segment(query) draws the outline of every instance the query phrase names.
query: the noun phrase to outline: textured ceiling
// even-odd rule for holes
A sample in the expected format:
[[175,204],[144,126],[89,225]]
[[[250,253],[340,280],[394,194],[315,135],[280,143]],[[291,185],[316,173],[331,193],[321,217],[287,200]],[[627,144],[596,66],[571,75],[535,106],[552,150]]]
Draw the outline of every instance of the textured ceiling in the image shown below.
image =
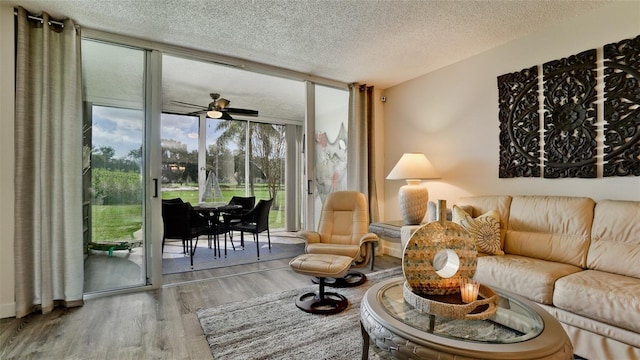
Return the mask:
[[[494,1],[452,1],[282,0],[272,1],[250,0],[101,0],[26,0],[22,1],[0,0],[5,3],[20,5],[35,13],[45,11],[55,17],[70,17],[83,27],[133,36],[140,38],[239,58],[344,82],[361,82],[384,89],[503,44],[547,26],[589,11],[606,3],[602,1]],[[176,91],[168,97],[206,105],[209,101],[208,92],[237,93],[247,92],[245,83],[231,82],[231,88],[220,88],[221,76],[208,79],[201,72],[190,75],[173,75],[177,79],[193,78],[201,84],[163,83],[163,91]],[[262,105],[242,104],[239,94],[232,102],[231,107]],[[179,94],[189,89],[198,89],[190,94]],[[175,69],[186,73],[190,69]],[[290,117],[294,114],[274,115]]]

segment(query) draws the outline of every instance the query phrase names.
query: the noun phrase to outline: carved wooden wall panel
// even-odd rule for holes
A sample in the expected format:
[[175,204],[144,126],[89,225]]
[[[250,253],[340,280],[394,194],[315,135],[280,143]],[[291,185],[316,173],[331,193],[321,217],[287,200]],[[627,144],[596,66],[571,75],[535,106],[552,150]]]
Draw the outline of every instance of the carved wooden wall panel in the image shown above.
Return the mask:
[[604,63],[605,67],[604,88],[605,93],[604,116],[605,123],[604,128],[605,139],[603,176],[626,176],[631,175],[640,176],[640,35],[634,39],[628,39],[617,43],[606,45],[604,49]]
[[[562,59],[543,64],[541,80],[536,66],[498,77],[500,137],[499,178],[524,177],[539,177],[541,166],[544,178],[565,178],[569,177],[596,178],[598,171],[598,158],[602,157],[602,176],[640,176],[640,36],[604,46],[600,55],[593,49]],[[604,78],[597,78],[597,56],[603,56]],[[598,91],[604,100],[604,116],[599,119],[597,108]],[[541,142],[544,142],[543,167],[539,163]],[[544,126],[540,129],[539,110],[543,112]],[[604,131],[604,138],[597,138],[598,130]],[[538,96],[542,92],[543,104],[539,104]]]
[[567,58],[549,62],[543,65],[544,93],[544,140],[545,155],[544,178],[564,178],[569,177],[592,178],[596,177],[596,144],[596,50],[592,49]]
[[499,178],[524,177],[540,177],[540,159],[539,120],[538,110],[539,106],[538,95],[538,66],[498,77],[499,100],[500,148]]

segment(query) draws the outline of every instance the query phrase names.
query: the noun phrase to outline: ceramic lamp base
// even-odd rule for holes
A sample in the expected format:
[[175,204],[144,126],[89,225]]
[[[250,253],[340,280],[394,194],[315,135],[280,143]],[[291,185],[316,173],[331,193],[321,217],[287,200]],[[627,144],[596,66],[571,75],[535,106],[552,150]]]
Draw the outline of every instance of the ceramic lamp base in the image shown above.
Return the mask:
[[406,225],[413,225],[421,223],[426,213],[428,200],[428,192],[427,188],[421,185],[419,180],[407,180],[407,184],[402,186],[399,191],[399,203],[401,215]]

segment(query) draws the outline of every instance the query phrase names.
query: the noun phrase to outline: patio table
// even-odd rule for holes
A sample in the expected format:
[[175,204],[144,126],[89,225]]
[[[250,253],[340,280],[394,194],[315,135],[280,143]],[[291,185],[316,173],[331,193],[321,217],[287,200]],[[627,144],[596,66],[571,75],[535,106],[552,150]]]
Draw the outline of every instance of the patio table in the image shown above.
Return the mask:
[[[237,211],[243,208],[239,205],[230,204],[224,203],[200,203],[192,208],[207,219],[210,232],[213,236],[214,248],[214,254],[216,250],[219,258],[220,256],[220,247],[219,241],[220,227],[224,225],[220,220],[220,214],[223,212]],[[226,235],[225,231],[225,238],[224,255],[227,256]],[[211,234],[209,240],[209,248],[211,248]]]

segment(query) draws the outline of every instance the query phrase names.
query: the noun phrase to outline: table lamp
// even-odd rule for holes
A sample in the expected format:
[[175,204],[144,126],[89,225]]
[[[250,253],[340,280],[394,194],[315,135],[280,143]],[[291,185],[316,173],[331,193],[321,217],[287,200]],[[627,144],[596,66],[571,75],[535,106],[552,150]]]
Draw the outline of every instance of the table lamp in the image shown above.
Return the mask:
[[421,180],[441,178],[439,174],[423,153],[406,153],[405,152],[386,178],[390,180],[396,180],[401,179],[406,180],[407,184],[402,186],[399,191],[399,202],[401,215],[406,225],[420,224],[426,213],[428,198],[428,192],[427,188],[421,185]]

